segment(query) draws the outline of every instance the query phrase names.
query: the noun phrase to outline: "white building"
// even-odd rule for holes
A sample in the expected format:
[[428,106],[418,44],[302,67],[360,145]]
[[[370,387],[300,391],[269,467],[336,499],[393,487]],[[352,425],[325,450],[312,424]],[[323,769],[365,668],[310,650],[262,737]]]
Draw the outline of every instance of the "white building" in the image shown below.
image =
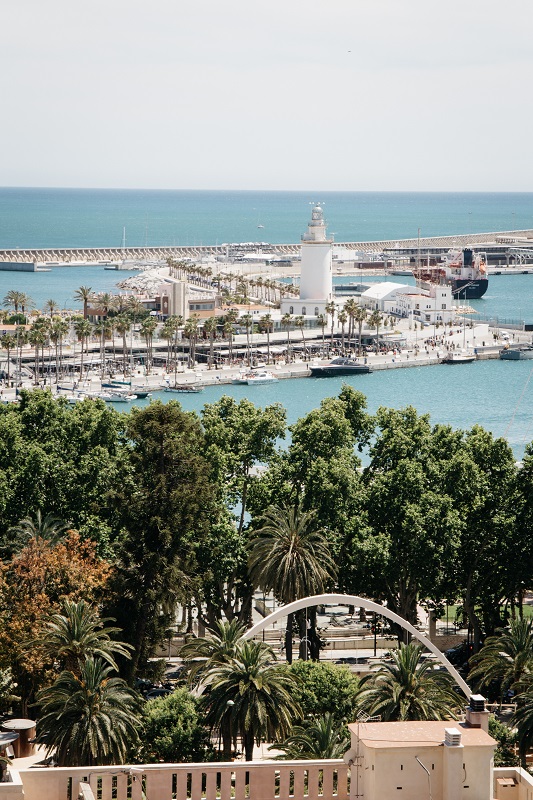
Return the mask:
[[351,766],[351,796],[371,800],[388,800],[393,797],[408,800],[420,800],[425,797],[434,800],[490,800],[493,796],[493,753],[497,742],[488,735],[488,712],[484,710],[483,697],[473,696],[467,709],[465,722],[441,721],[371,722],[350,724],[351,749],[344,758]]
[[430,284],[424,284],[429,288],[410,287],[409,291],[398,297],[397,306],[399,315],[424,324],[433,325],[437,323],[445,324],[453,320],[455,312],[451,287],[446,285]]
[[408,285],[392,282],[381,282],[374,284],[362,293],[360,299],[360,304],[364,307],[370,310],[378,310],[386,314],[399,314],[399,298],[407,292],[412,291],[413,287]]
[[327,238],[323,210],[319,205],[315,205],[312,210],[312,218],[308,225],[307,232],[302,235],[301,246],[300,298],[286,298],[281,301],[281,315],[286,313],[314,317],[325,312],[326,305],[331,301],[333,296],[332,275],[332,250],[333,240]]
[[363,292],[360,299],[361,304],[371,311],[378,310],[385,314],[391,314],[425,324],[446,323],[451,321],[455,314],[451,286],[427,283],[420,287],[391,282],[380,282],[373,285]]

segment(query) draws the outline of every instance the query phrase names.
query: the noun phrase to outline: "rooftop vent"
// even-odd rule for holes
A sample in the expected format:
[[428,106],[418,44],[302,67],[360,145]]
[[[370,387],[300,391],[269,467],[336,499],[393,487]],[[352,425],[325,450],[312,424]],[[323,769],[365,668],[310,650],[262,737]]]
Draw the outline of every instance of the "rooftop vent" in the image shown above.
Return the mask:
[[477,694],[470,697],[470,707],[472,711],[479,712],[483,712],[485,709],[485,698],[481,695]]
[[445,745],[450,746],[461,746],[461,732],[456,728],[445,728]]

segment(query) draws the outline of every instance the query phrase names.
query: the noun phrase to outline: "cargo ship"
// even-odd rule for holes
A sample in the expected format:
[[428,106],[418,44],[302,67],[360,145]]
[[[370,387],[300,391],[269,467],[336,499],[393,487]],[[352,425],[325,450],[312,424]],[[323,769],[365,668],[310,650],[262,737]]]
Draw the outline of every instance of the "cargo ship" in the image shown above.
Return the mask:
[[461,299],[479,299],[486,293],[488,286],[487,257],[485,253],[478,253],[469,248],[459,250],[450,250],[445,257],[444,261],[428,265],[421,264],[413,269],[413,273],[419,286],[425,283],[431,283],[446,284],[451,286],[454,298]]

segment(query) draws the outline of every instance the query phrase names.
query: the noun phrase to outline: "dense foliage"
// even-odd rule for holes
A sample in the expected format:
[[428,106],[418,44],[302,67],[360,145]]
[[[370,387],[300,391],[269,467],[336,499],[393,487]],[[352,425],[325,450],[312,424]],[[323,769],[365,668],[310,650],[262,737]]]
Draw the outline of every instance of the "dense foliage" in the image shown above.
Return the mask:
[[[111,668],[113,681],[126,680],[131,688],[176,624],[176,608],[185,609],[189,628],[193,614],[223,639],[227,622],[235,624],[228,638],[250,624],[254,591],[261,586],[284,602],[307,593],[332,589],[372,597],[415,623],[419,603],[438,610],[445,601],[459,604],[474,636],[474,679],[489,669],[492,690],[522,692],[516,719],[523,744],[533,739],[531,684],[531,631],[513,625],[500,642],[500,631],[521,615],[525,592],[533,583],[533,444],[528,447],[522,465],[518,465],[507,442],[476,426],[466,432],[435,424],[412,408],[379,410],[370,416],[363,394],[347,386],[287,429],[283,409],[276,405],[261,408],[225,397],[205,407],[201,415],[184,411],[178,402],[154,403],[123,415],[92,399],[70,406],[45,391],[22,392],[20,403],[0,406],[0,618],[0,670],[8,670],[25,714],[38,695],[49,716],[56,713],[54,685],[60,695],[93,661],[92,681]],[[317,724],[326,712],[333,712],[337,726],[353,715],[362,702],[370,709],[390,707],[376,696],[393,674],[365,683],[359,695],[345,671],[299,662],[285,672],[252,646],[208,663],[213,681],[202,702],[210,726],[222,735],[226,756],[239,729],[248,755],[255,741],[271,735],[286,737],[300,712]],[[59,664],[40,643],[69,607],[82,601],[100,618],[117,620],[108,637],[124,641],[106,663],[97,652]],[[271,716],[266,696],[251,692],[247,711],[237,687],[254,687],[254,670],[273,668],[279,697],[291,696],[283,711]],[[313,608],[288,624],[288,658],[293,631],[300,634],[300,655],[318,659],[320,647]],[[91,755],[92,760],[119,757],[120,745],[109,745],[108,751]],[[203,745],[185,735],[184,759]],[[419,678],[416,663],[395,665]],[[212,645],[204,642],[203,663],[207,663]],[[414,708],[415,716],[442,713]],[[54,635],[67,636],[66,622]],[[179,700],[167,713],[179,714]],[[163,757],[163,744],[152,757]]]

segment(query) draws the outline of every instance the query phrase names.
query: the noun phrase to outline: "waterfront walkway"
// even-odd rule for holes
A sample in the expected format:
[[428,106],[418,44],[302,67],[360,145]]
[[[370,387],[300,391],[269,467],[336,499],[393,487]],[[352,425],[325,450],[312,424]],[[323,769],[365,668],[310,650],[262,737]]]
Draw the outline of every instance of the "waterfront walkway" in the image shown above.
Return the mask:
[[[134,261],[164,261],[168,258],[195,260],[209,255],[228,258],[233,245],[218,245],[141,247],[58,248],[38,249],[29,248],[13,249],[0,249],[0,264],[9,264],[38,263],[47,265],[76,264],[82,266],[87,263]],[[380,253],[386,250],[405,250],[420,247],[425,249],[434,247],[441,248],[462,247],[481,244],[512,244],[521,240],[533,238],[533,229],[525,230],[464,234],[433,237],[357,242],[338,242],[333,246],[348,250]],[[300,254],[300,243],[294,244],[271,244],[261,249],[267,252],[290,256]]]

